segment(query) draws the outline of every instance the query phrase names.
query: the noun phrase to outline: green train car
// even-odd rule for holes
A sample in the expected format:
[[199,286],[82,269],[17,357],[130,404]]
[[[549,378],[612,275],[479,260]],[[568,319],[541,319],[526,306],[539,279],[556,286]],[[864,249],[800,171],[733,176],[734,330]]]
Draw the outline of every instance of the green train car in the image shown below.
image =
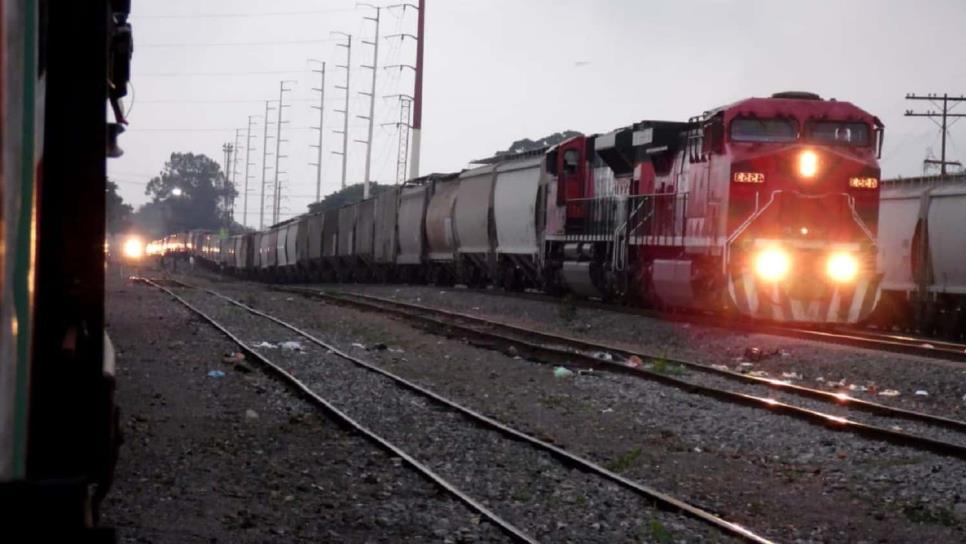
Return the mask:
[[104,332],[104,212],[107,157],[120,155],[117,139],[125,124],[120,101],[127,93],[131,55],[130,0],[0,0],[0,67],[0,116],[2,120],[0,167],[0,463],[0,517],[5,535],[22,534],[35,541],[51,536],[60,542],[113,542],[113,531],[97,527],[97,507],[110,485],[118,443],[112,350]]

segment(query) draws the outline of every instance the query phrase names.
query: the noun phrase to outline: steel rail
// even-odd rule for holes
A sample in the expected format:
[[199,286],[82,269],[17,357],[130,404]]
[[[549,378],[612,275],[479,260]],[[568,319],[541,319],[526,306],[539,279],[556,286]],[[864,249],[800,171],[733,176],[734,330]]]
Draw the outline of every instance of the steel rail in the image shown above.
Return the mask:
[[[864,423],[771,399],[698,384],[642,368],[631,367],[623,363],[603,360],[586,353],[531,342],[512,336],[516,334],[529,335],[553,342],[567,343],[571,341],[597,351],[632,354],[626,351],[508,324],[459,313],[363,295],[334,294],[296,288],[281,288],[292,293],[315,296],[328,300],[395,315],[425,324],[434,331],[455,330],[466,336],[474,336],[488,342],[496,341],[525,351],[543,362],[556,364],[577,361],[592,368],[647,379],[675,387],[684,391],[783,414],[834,430],[854,433],[861,436],[966,460],[966,445],[953,443]],[[961,431],[966,427],[964,422],[881,405],[845,396],[851,406],[870,411],[876,410],[879,414],[918,420]],[[825,392],[792,385],[777,381],[753,377],[721,370],[697,363],[664,359],[669,362],[684,364],[689,367],[743,380],[783,389],[789,392],[824,399],[830,394],[843,401],[839,396]],[[476,321],[480,327],[461,325],[456,320]],[[435,313],[445,318],[420,315],[415,312]],[[501,329],[507,334],[486,329]]]
[[[360,434],[381,449],[401,459],[416,472],[476,512],[495,525],[515,542],[534,544],[538,542],[523,531],[499,516],[397,446],[360,423],[319,395],[304,383],[264,356],[248,346],[224,326],[177,294],[148,278],[137,278],[143,282],[166,293],[226,336],[246,354],[259,362],[273,375],[335,420],[342,426]],[[179,280],[167,280],[188,288],[193,287]]]
[[495,430],[513,439],[549,453],[569,466],[600,476],[654,502],[664,509],[678,512],[713,526],[730,535],[748,542],[764,544],[771,541],[736,523],[728,521],[714,514],[641,483],[629,479],[585,458],[531,436],[386,370],[353,356],[297,327],[265,312],[256,309],[211,289],[203,289],[209,294],[283,327],[324,348],[333,354],[367,370],[378,374],[437,403],[459,412],[483,427]]
[[[526,328],[502,321],[467,314],[460,312],[363,294],[339,292],[333,295],[355,297],[381,304],[393,305],[408,310],[414,309],[450,318],[460,319],[499,329],[512,334],[519,334],[586,352],[605,352],[619,355],[626,359],[635,356],[643,359],[660,359],[701,372],[716,375],[735,381],[764,386],[784,392],[882,416],[921,422],[956,431],[966,433],[966,421],[959,420],[882,404],[846,395],[803,386],[776,379],[748,375],[702,363],[632,350],[604,343],[599,343],[550,332]],[[298,288],[277,288],[282,290],[305,295],[318,295],[317,290]]]
[[[966,362],[966,344],[927,338],[922,338],[845,328],[837,328],[826,330],[809,329],[793,325],[767,324],[739,319],[726,322],[719,316],[689,312],[683,313],[670,313],[644,308],[577,298],[574,303],[582,308],[684,323],[755,333],[768,334],[873,350],[895,352],[939,360],[962,363]],[[510,292],[497,289],[466,288],[453,291],[521,299],[560,305],[562,299],[544,293],[530,292]]]

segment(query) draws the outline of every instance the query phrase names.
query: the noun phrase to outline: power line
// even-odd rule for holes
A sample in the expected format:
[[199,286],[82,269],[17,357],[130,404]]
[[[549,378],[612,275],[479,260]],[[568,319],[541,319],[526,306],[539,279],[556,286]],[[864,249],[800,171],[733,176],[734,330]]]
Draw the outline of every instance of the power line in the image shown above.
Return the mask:
[[318,10],[290,11],[239,13],[214,13],[192,14],[159,14],[137,15],[132,18],[138,21],[142,20],[159,19],[201,19],[224,18],[248,18],[277,16],[316,15],[355,11],[353,8],[342,8],[340,9]]
[[190,48],[195,47],[224,47],[247,46],[287,45],[327,43],[333,41],[330,39],[309,39],[305,40],[269,41],[257,42],[220,42],[198,43],[139,43],[137,46],[141,48],[169,48],[186,47]]
[[145,73],[137,73],[135,77],[212,77],[228,77],[254,75],[276,75],[285,74],[304,73],[309,70],[265,70],[261,71],[244,71],[222,72],[167,72]]
[[[926,96],[907,94],[906,100],[927,100],[941,110],[939,112],[931,110],[924,112],[914,112],[908,109],[905,113],[905,117],[923,117],[928,118],[939,126],[941,131],[941,160],[926,159],[923,165],[939,165],[941,178],[946,176],[948,164],[961,166],[960,161],[946,161],[946,149],[948,128],[961,118],[966,117],[966,114],[959,114],[949,113],[961,102],[966,101],[966,96],[953,97],[945,93],[941,95],[931,93]],[[937,123],[936,118],[942,119]],[[953,118],[952,122],[947,121]]]

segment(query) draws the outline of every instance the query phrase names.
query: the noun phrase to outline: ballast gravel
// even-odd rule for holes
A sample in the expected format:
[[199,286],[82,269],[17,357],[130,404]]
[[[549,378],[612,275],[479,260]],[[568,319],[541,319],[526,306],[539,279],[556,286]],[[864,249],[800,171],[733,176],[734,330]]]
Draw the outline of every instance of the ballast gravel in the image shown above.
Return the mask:
[[[363,369],[300,338],[293,333],[262,318],[244,312],[198,290],[181,289],[177,292],[254,346],[264,342],[257,350],[301,379],[314,390],[359,421],[416,457],[447,479],[540,542],[728,542],[732,539],[701,522],[656,508],[650,501],[598,476],[566,466],[547,453],[470,422],[466,417],[398,386],[387,379]],[[302,344],[299,350],[267,347],[297,340]]]
[[270,378],[238,362],[226,363],[225,355],[237,351],[237,346],[162,293],[142,285],[133,285],[109,273],[106,313],[109,334],[117,351],[118,402],[124,439],[112,489],[103,505],[102,524],[117,529],[119,543],[182,543],[343,542],[349,543],[508,542],[503,534],[374,445],[344,430]]
[[[963,541],[966,520],[964,463],[920,451],[858,438],[759,410],[727,404],[636,379],[599,374],[578,374],[572,379],[556,379],[551,368],[435,336],[383,316],[330,305],[288,293],[271,292],[252,284],[222,284],[217,287],[350,350],[354,344],[370,347],[384,344],[388,349],[363,352],[392,370],[518,427],[711,510],[783,542],[822,542],[834,539],[854,542]],[[500,308],[493,313],[524,315],[506,298],[477,295]],[[446,292],[455,299],[473,293]]]
[[[668,321],[620,312],[579,306],[565,299],[537,300],[512,296],[497,291],[483,292],[461,288],[415,286],[350,284],[319,287],[374,295],[449,309],[637,350],[656,356],[694,360],[777,379],[787,379],[804,386],[844,393],[875,402],[966,420],[966,365],[898,353],[891,353],[766,334],[750,333],[694,324]],[[747,356],[750,349],[759,352],[760,360]]]

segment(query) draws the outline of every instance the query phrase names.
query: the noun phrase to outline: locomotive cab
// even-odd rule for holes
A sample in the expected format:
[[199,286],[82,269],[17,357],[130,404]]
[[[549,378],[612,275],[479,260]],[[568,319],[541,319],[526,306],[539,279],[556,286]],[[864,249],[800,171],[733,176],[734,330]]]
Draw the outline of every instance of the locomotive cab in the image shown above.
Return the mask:
[[882,124],[874,117],[847,102],[825,101],[814,95],[799,93],[781,93],[769,99],[751,99],[728,108],[724,115],[726,129],[725,153],[731,164],[727,179],[728,211],[723,231],[727,233],[722,264],[726,275],[728,304],[748,316],[779,321],[822,323],[854,323],[868,316],[878,299],[880,275],[876,269],[876,238],[879,190],[878,150],[882,140]]

